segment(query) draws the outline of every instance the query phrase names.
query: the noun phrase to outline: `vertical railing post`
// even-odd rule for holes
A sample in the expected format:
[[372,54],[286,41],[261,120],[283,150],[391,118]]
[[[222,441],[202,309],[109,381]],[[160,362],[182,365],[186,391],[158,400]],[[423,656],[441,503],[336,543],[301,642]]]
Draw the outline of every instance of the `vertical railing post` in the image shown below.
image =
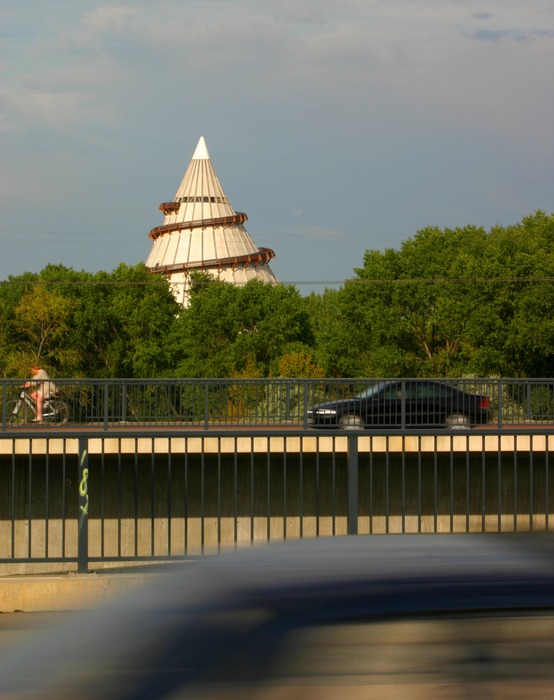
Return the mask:
[[502,379],[498,379],[498,429],[502,429],[502,423],[503,400],[502,392],[503,394],[502,385]]
[[206,380],[204,384],[204,429],[208,431],[209,425],[209,382]]
[[109,403],[109,383],[105,381],[104,386],[104,404],[103,408],[104,420],[104,431],[108,431],[108,425]]
[[347,486],[348,498],[347,529],[347,535],[358,534],[358,436],[351,435],[347,437],[348,443],[348,466],[347,464],[348,480]]
[[6,408],[7,402],[7,393],[6,382],[2,380],[2,411],[1,420],[2,430],[6,430],[7,424]]
[[124,423],[126,422],[127,408],[127,388],[126,383],[127,382],[123,381],[122,386],[121,412],[121,422]]
[[79,487],[79,509],[78,532],[78,573],[86,573],[88,570],[88,529],[89,507],[89,499],[88,478],[89,474],[88,453],[88,438],[79,438],[78,443],[79,469],[78,473]]
[[308,383],[307,379],[304,379],[303,386],[303,429],[306,430],[308,429],[308,416],[307,412],[308,408]]
[[404,430],[406,429],[406,382],[402,379],[401,386],[401,429]]

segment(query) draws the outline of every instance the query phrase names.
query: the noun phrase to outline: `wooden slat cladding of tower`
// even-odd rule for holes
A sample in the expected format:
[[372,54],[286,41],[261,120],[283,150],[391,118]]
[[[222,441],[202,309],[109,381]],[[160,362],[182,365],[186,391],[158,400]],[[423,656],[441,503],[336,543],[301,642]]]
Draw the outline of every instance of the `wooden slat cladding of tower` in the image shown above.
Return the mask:
[[189,304],[190,274],[193,270],[201,270],[215,276],[222,281],[241,286],[253,280],[276,285],[278,281],[268,263],[275,255],[272,249],[257,246],[244,226],[248,218],[245,213],[235,211],[224,191],[213,167],[204,139],[201,137],[180,185],[172,201],[163,202],[159,207],[165,218],[162,225],[154,227],[148,234],[153,243],[145,266],[152,272],[166,274],[176,299],[183,307]]

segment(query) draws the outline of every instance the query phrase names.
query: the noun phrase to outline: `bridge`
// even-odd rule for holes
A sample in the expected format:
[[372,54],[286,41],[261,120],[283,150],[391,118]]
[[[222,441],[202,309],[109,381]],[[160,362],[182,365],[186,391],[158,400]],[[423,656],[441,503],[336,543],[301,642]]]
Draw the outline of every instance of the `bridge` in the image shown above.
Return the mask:
[[553,432],[545,428],[527,432],[520,430],[471,430],[453,434],[407,431],[395,435],[364,431],[317,434],[300,430],[183,430],[113,430],[108,433],[59,429],[3,434],[0,440],[0,573],[91,570],[123,563],[183,559],[255,542],[348,534],[498,532],[551,529]]
[[98,570],[116,565],[182,560],[256,542],[352,534],[509,532],[551,529],[554,388],[551,380],[458,380],[457,386],[490,397],[491,412],[488,423],[449,431],[442,426],[407,426],[407,409],[400,410],[395,424],[352,430],[315,430],[306,423],[307,408],[326,396],[351,397],[371,380],[86,380],[55,380],[68,407],[68,422],[45,425],[13,421],[7,407],[19,391],[19,380],[4,380],[2,387],[2,429],[0,433],[0,573]]

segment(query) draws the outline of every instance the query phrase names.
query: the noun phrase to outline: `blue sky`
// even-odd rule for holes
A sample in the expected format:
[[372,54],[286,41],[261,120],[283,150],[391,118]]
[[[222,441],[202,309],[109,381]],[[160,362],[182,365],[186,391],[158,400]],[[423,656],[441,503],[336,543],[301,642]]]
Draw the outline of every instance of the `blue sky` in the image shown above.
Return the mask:
[[277,252],[271,267],[282,282],[295,283],[304,294],[352,277],[367,249],[397,248],[424,226],[508,225],[537,210],[554,211],[554,0],[281,0],[138,0],[126,3],[90,0],[2,0],[0,7],[0,280],[28,270],[38,272],[48,263],[61,263],[79,270],[113,270],[120,261],[132,264],[145,260],[150,249],[149,230],[164,222],[158,204],[173,198],[200,136],[204,136],[215,169],[234,209],[248,213],[247,229],[255,242]]

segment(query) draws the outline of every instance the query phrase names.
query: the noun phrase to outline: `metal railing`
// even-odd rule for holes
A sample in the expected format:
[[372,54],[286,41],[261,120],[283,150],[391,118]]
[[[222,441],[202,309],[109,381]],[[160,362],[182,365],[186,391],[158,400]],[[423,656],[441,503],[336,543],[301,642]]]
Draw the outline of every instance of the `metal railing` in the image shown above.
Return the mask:
[[[130,379],[93,380],[55,379],[60,395],[67,405],[69,423],[76,427],[100,427],[105,430],[129,425],[159,427],[182,426],[207,429],[228,426],[290,426],[307,428],[309,423],[308,410],[315,405],[330,401],[353,401],[363,391],[388,381],[384,379]],[[443,379],[443,383],[467,394],[466,402],[474,395],[484,395],[488,401],[487,423],[498,427],[520,425],[554,425],[554,379]],[[408,393],[392,412],[377,418],[377,423],[404,428],[439,424],[445,419],[444,410],[435,407],[432,414],[423,406],[426,399],[408,396],[413,379],[395,379]],[[9,428],[10,417],[7,413],[8,403],[19,395],[21,379],[1,379],[1,427],[3,431]],[[416,380],[420,387],[433,384],[433,380]]]
[[217,552],[222,548],[272,540],[354,534],[405,533],[504,532],[520,530],[547,530],[551,529],[553,433],[548,427],[533,430],[484,428],[461,432],[431,430],[326,432],[266,429],[192,431],[152,430],[72,432],[57,427],[50,432],[12,431],[0,437],[0,564],[12,566],[38,564],[84,570],[113,562],[167,560]]

